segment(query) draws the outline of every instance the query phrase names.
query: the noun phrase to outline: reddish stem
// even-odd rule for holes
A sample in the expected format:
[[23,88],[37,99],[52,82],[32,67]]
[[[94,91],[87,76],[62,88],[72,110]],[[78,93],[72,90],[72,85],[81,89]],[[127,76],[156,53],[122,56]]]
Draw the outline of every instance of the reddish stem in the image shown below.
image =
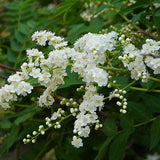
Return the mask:
[[15,72],[19,71],[19,70],[6,66],[2,64],[0,64],[0,67],[3,68],[4,68],[11,71]]

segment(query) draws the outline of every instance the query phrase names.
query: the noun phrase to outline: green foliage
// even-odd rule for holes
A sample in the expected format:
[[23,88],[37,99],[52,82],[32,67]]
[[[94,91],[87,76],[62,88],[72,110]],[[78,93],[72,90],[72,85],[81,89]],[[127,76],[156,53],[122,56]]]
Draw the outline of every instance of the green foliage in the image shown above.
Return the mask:
[[155,120],[154,121],[151,126],[150,133],[151,138],[150,139],[151,144],[150,145],[150,150],[151,150],[158,145],[158,144],[160,140],[159,133],[160,135],[160,117],[159,117]]
[[[44,117],[50,117],[51,114],[58,109],[60,105],[58,100],[49,108],[41,108],[37,106],[37,98],[43,90],[38,81],[31,78],[29,80],[34,87],[33,93],[27,97],[19,97],[16,103],[10,103],[14,107],[9,110],[0,110],[0,160],[13,151],[17,151],[17,159],[22,160],[27,160],[31,159],[36,160],[47,160],[43,157],[54,148],[54,152],[50,157],[54,156],[59,160],[76,160],[87,159],[104,160],[102,159],[114,160],[137,159],[137,157],[144,159],[150,153],[156,152],[160,154],[159,141],[160,143],[160,101],[159,103],[160,96],[159,89],[160,77],[156,76],[157,80],[151,79],[146,83],[142,83],[139,79],[135,84],[130,78],[130,74],[122,70],[122,63],[115,55],[115,51],[108,56],[108,61],[111,63],[111,67],[115,67],[120,71],[110,70],[109,73],[116,82],[114,87],[118,89],[125,89],[129,93],[123,96],[128,99],[128,103],[127,114],[120,114],[119,109],[116,105],[117,98],[113,97],[112,101],[108,101],[108,97],[106,97],[105,105],[103,111],[96,111],[101,118],[103,129],[95,131],[93,127],[90,136],[84,140],[84,147],[79,149],[74,148],[71,144],[71,136],[73,136],[73,120],[71,117],[61,124],[64,126],[59,131],[52,128],[46,132],[45,136],[41,136],[37,138],[37,143],[31,145],[26,153],[21,153],[22,140],[28,133],[32,133],[41,124],[45,125]],[[30,0],[8,1],[1,0],[0,5],[4,8],[0,12],[0,63],[19,70],[21,65],[26,59],[26,49],[33,48],[43,49],[31,41],[32,34],[36,31],[44,30],[56,32],[56,35],[63,36],[71,47],[76,40],[86,33],[90,32],[95,33],[104,33],[113,30],[120,34],[131,35],[129,38],[133,40],[136,37],[138,37],[135,42],[138,49],[146,39],[153,38],[151,39],[160,40],[160,7],[156,7],[155,3],[159,3],[159,0],[136,0],[136,3],[129,4],[129,0],[73,0],[48,1],[40,0]],[[82,94],[75,91],[75,88],[79,87],[84,84],[80,77],[68,67],[67,70],[67,75],[64,79],[65,83],[59,87],[56,93],[75,99],[77,103],[82,103]],[[87,21],[80,15],[88,9],[92,10],[86,14],[91,14],[91,21]],[[111,92],[113,88],[101,88],[97,89],[105,96]],[[0,75],[7,77],[13,73],[13,70],[0,70]],[[53,49],[48,47],[43,50],[45,56]],[[122,29],[126,25],[131,25],[131,29]],[[61,108],[68,110],[67,105]],[[118,55],[121,55],[122,50],[119,50]],[[142,153],[139,149],[143,148]],[[154,77],[154,74],[149,75]]]
[[122,154],[124,151],[126,147],[127,143],[127,141],[130,135],[133,131],[134,129],[132,128],[130,129],[122,130],[122,131],[118,133],[118,134],[113,141],[110,147],[109,152],[109,160],[119,160],[122,155]]

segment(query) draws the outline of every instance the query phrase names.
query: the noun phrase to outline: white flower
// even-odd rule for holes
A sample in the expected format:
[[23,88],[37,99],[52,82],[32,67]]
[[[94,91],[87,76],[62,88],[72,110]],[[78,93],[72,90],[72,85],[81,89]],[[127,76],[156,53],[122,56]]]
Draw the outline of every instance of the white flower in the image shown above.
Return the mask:
[[75,136],[73,136],[73,139],[71,143],[74,147],[79,148],[83,146],[82,139]]
[[90,132],[90,130],[89,126],[85,126],[87,127],[82,128],[78,131],[78,135],[82,137],[88,137]]
[[16,74],[9,76],[8,81],[9,83],[14,82],[19,82],[23,80],[22,75],[21,77],[19,73],[16,73]]
[[34,78],[38,78],[40,75],[40,69],[38,68],[33,68],[29,75],[33,77]]
[[24,95],[25,97],[26,93],[30,94],[32,89],[33,89],[33,87],[30,83],[23,81],[17,83],[16,82],[12,83],[14,85],[15,91],[18,95]]
[[160,155],[159,155],[156,153],[152,154],[154,155],[147,155],[147,158],[144,160],[159,160],[160,159]]
[[95,113],[97,112],[95,112],[91,114],[87,114],[89,121],[89,123],[93,123],[92,124],[96,123],[96,121],[98,118],[97,114]]
[[47,84],[50,80],[51,74],[47,72],[43,72],[45,73],[41,73],[38,78],[39,81],[44,83]]
[[56,120],[57,119],[59,114],[56,112],[54,112],[51,117],[51,120]]
[[37,41],[38,44],[44,46],[46,45],[47,38],[46,34],[46,30],[42,31],[36,31],[32,36],[32,41]]
[[124,47],[124,53],[127,54],[133,52],[135,50],[135,46],[132,44],[128,44],[128,45]]

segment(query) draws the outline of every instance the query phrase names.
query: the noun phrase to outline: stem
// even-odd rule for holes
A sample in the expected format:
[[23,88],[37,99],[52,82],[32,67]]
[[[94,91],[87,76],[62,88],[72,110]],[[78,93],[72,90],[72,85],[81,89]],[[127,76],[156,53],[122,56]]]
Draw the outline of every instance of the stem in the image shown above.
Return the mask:
[[19,53],[15,64],[14,67],[15,69],[17,67],[19,59],[21,58],[22,52],[24,48],[26,45],[26,43],[24,43],[22,47],[20,52]]
[[0,67],[3,68],[4,68],[11,71],[15,72],[19,71],[19,70],[6,66],[2,64],[0,64]]
[[160,93],[160,90],[150,90],[143,88],[134,87],[130,87],[130,89],[135,90],[147,92],[153,92]]
[[158,35],[160,36],[160,32],[157,21],[155,15],[155,11],[153,5],[153,0],[150,0],[150,5],[152,13],[154,24],[155,24]]
[[0,47],[8,49],[12,51],[13,51],[12,48],[11,48],[6,45],[0,45]]
[[106,54],[107,61],[110,67],[111,65],[112,67],[112,64],[110,60],[110,54],[108,50]]
[[36,106],[34,105],[29,105],[17,104],[15,102],[14,106],[25,108],[34,108]]
[[149,77],[149,79],[157,82],[160,82],[160,79],[155,78],[153,77]]
[[[64,117],[60,120],[58,122],[60,123],[71,116],[73,115],[71,114],[67,115],[69,116]],[[30,139],[32,140],[37,138],[41,133],[40,132],[38,133],[33,137]],[[56,123],[56,122],[52,124],[53,125],[44,129],[45,132],[55,125]]]
[[110,99],[109,98],[109,97],[105,97],[104,100]]
[[99,66],[99,68],[101,68],[107,71],[116,71],[124,73],[128,73],[128,70],[121,69],[113,67],[107,67]]
[[134,84],[135,82],[136,84],[136,80],[133,81],[127,85],[127,86],[122,89],[124,90],[128,88],[128,87],[132,88],[130,86]]
[[0,74],[0,78],[7,80],[9,78],[5,76]]
[[159,116],[159,114],[157,117],[153,117],[153,118],[143,122],[137,124],[132,127],[138,127],[153,121],[157,119]]

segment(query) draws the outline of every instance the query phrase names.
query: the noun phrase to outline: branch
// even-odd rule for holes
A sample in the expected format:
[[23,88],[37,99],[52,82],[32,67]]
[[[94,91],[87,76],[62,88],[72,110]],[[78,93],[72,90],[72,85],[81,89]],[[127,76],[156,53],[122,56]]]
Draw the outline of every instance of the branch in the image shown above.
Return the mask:
[[2,64],[0,64],[0,67],[3,68],[4,68],[11,71],[15,72],[19,71],[19,70],[6,66]]
[[7,80],[9,78],[5,76],[0,74],[0,78]]

